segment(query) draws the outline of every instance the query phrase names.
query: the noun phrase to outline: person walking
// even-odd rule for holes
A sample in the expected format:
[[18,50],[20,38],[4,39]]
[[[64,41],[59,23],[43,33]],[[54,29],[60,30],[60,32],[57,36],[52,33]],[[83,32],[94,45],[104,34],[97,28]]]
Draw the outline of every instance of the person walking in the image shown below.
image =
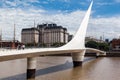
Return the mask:
[[21,47],[23,50],[25,49],[25,45],[23,43]]

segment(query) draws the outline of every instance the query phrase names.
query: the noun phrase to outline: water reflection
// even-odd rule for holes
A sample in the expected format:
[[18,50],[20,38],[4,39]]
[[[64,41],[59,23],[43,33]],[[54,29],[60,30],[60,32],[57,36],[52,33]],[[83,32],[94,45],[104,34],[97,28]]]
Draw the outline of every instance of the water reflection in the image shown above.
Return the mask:
[[37,70],[36,75],[37,76],[44,75],[57,72],[59,71],[63,71],[67,69],[72,68],[72,62],[66,62],[65,64],[61,64],[59,65],[46,68]]
[[102,58],[94,59],[90,59],[84,62],[83,66],[81,67],[71,68],[55,72],[56,73],[44,74],[46,75],[37,76],[36,80],[47,80],[45,79],[50,80],[120,80],[119,73],[120,75],[120,69],[119,71],[120,64],[119,62],[120,58],[118,57],[119,58],[115,57],[109,57],[111,58],[107,57],[100,57]]
[[[84,62],[82,67],[80,67],[72,68],[72,61],[71,57],[39,57],[37,63],[38,61],[37,68],[36,79],[31,79],[34,80],[120,80],[119,73],[120,75],[120,69],[119,71],[120,65],[119,61],[120,59],[119,57],[103,57],[95,59],[96,58],[86,58]],[[23,60],[19,60],[4,62],[0,62],[0,80],[25,80],[26,78],[26,59],[21,59]],[[8,65],[14,66],[13,68]],[[11,72],[7,73],[8,71],[13,71]],[[3,72],[4,74],[4,75],[2,74]]]
[[[27,67],[26,63],[26,59],[18,59],[16,60],[7,61],[3,62],[0,62],[0,80],[9,80],[13,80],[13,75],[14,77],[14,79],[19,80],[21,80],[22,77],[22,79],[27,77],[24,77],[26,70],[26,65]],[[3,79],[3,78],[4,78],[5,79]]]

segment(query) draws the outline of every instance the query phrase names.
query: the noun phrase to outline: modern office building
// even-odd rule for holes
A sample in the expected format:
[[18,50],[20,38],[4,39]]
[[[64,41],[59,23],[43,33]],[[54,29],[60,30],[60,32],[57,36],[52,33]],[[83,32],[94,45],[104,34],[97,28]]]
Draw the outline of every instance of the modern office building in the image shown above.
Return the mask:
[[21,38],[21,42],[25,44],[38,44],[39,40],[39,32],[37,28],[24,28],[26,29],[22,29]]

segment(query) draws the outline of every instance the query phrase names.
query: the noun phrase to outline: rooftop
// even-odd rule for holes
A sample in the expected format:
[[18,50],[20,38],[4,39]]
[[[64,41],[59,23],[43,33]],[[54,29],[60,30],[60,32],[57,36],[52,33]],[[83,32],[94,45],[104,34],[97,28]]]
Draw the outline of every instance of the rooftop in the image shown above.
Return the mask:
[[30,28],[26,28],[22,29],[22,31],[26,31],[33,30],[37,30],[38,32],[38,29],[34,27]]

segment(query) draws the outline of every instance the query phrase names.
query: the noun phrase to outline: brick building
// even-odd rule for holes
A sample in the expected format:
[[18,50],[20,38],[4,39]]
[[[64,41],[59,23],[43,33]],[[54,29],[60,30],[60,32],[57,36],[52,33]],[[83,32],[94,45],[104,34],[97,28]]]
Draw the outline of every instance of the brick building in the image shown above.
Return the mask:
[[1,40],[0,43],[0,48],[9,49],[16,49],[19,44],[21,45],[23,43],[20,43],[20,42],[16,40],[17,41],[5,40]]
[[120,39],[113,39],[111,42],[112,46],[112,49],[115,50],[120,50]]

